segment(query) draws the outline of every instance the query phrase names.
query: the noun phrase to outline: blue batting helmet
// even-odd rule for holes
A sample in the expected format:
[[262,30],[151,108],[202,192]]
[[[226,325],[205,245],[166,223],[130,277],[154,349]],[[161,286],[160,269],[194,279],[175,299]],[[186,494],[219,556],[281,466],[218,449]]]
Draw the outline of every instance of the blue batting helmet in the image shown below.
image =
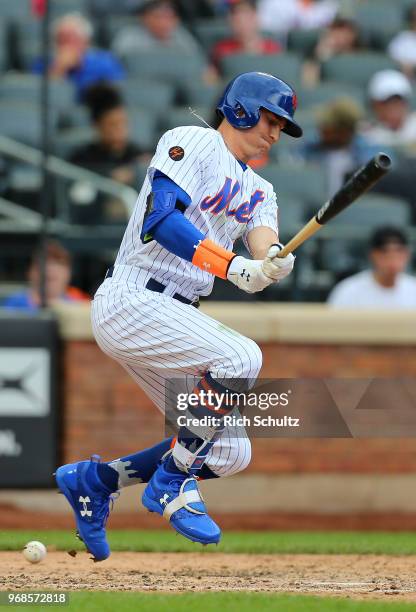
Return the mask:
[[229,83],[217,107],[217,112],[222,116],[234,127],[238,129],[248,129],[253,127],[260,121],[260,109],[264,108],[287,120],[284,132],[296,138],[301,137],[303,132],[301,128],[293,119],[297,104],[297,95],[290,85],[275,76],[260,72],[247,72],[239,75]]

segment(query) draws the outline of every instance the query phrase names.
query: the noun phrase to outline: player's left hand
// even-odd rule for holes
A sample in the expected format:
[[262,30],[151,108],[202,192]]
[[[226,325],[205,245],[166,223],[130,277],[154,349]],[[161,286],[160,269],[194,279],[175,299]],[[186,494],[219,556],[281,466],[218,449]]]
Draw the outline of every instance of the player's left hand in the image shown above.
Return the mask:
[[295,258],[292,253],[289,254],[285,257],[279,259],[278,254],[284,246],[278,243],[271,246],[263,262],[262,266],[263,274],[274,281],[279,281],[288,276],[293,269]]

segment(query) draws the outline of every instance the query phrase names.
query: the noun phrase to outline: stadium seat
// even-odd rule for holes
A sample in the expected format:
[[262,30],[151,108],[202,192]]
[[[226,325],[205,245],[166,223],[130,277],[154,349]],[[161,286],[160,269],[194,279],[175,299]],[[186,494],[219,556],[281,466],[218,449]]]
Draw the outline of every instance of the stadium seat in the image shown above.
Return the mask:
[[317,44],[322,31],[321,29],[312,29],[308,30],[294,29],[288,32],[287,48],[291,52],[297,53],[305,57],[310,57]]
[[105,15],[100,15],[99,19],[99,23],[101,40],[106,47],[110,47],[117,33],[123,28],[127,26],[137,26],[138,20],[136,16],[132,15],[121,15],[113,14],[113,9],[110,10],[112,11]]
[[279,235],[281,238],[286,240],[299,230],[307,219],[308,215],[308,208],[300,197],[294,197],[292,193],[284,193],[279,190],[277,196],[277,201],[279,208],[278,219],[279,231]]
[[[398,227],[405,231],[410,223],[411,214],[407,202],[400,198],[374,193],[364,195],[344,211],[331,220],[324,237],[319,244],[318,267],[331,271],[338,276],[357,271],[366,259],[368,247],[368,238],[373,231],[384,225]],[[335,236],[330,236],[333,231],[337,232]]]
[[6,23],[0,20],[0,72],[1,72],[7,69],[9,64],[8,49],[8,39]]
[[351,206],[334,218],[331,222],[332,227],[343,228],[354,228],[354,231],[362,235],[367,234],[382,225],[393,225],[405,229],[410,223],[410,211],[408,203],[405,200],[382,194],[371,193],[364,195],[360,198]]
[[225,19],[221,18],[222,19],[210,19],[198,20],[193,26],[193,30],[197,38],[203,47],[208,53],[216,43],[223,39],[230,37],[231,35],[230,27]]
[[[173,107],[166,115],[161,124],[164,130],[172,129],[179,126],[189,126],[193,125],[197,126],[206,127],[195,115],[191,113],[188,107]],[[194,110],[202,117],[209,123],[211,118],[211,107],[195,107]]]
[[[41,115],[39,106],[35,104],[31,104],[23,102],[18,103],[14,100],[8,101],[0,102],[0,133],[23,143],[38,147],[41,142]],[[52,133],[54,132],[58,119],[57,113],[52,108],[49,117],[50,125]]]
[[88,111],[87,107],[79,104],[73,104],[70,110],[66,111],[63,118],[60,119],[59,126],[61,128],[85,128],[90,126],[91,122],[90,112]]
[[121,82],[119,86],[124,100],[129,107],[139,107],[148,109],[158,113],[167,112],[172,105],[175,93],[173,86],[168,83],[159,82],[143,79],[129,79]]
[[163,51],[141,53],[139,57],[136,53],[125,57],[125,62],[128,74],[133,78],[140,77],[145,77],[152,79],[166,81],[178,85],[197,79],[199,80],[205,64],[203,56],[197,55],[192,56],[185,54],[174,53]]
[[224,90],[225,84],[208,85],[199,80],[191,81],[185,84],[183,91],[184,98],[184,102],[188,103],[192,105],[210,107],[214,109]]
[[41,55],[41,22],[32,18],[28,18],[26,14],[25,19],[21,19],[15,23],[13,30],[13,45],[16,47],[13,51],[17,59],[19,69],[20,69],[30,72],[34,61]]
[[153,113],[144,109],[129,109],[129,116],[130,134],[131,140],[139,145],[143,150],[152,152],[154,149],[158,139],[157,124],[157,116]]
[[[364,195],[332,220],[327,229],[324,239],[320,241],[319,246],[318,267],[331,271],[337,275],[342,275],[346,272],[351,273],[359,269],[366,257],[368,236],[376,229],[384,225],[390,225],[406,229],[410,222],[410,211],[407,202],[400,198],[387,196],[382,194],[371,193]],[[330,236],[333,231],[337,232],[335,236]]]
[[96,136],[95,131],[92,127],[86,126],[80,127],[73,127],[58,131],[53,143],[53,150],[55,155],[64,159],[68,159],[70,156],[76,149],[93,141]]
[[88,11],[86,5],[87,4],[86,0],[66,0],[50,1],[51,10],[51,15],[53,19],[58,18],[66,14],[76,12],[84,14],[86,16],[88,15]]
[[[0,79],[0,101],[7,101],[14,100],[18,102],[27,101],[36,104],[40,103],[41,97],[41,79],[38,75],[14,73],[8,73]],[[61,80],[51,80],[49,84],[49,89],[50,103],[53,108],[61,113],[68,111],[73,107],[73,90],[72,86],[69,82]]]
[[225,57],[222,62],[221,67],[225,78],[232,78],[241,72],[256,71],[261,71],[273,74],[292,84],[295,88],[301,77],[301,60],[298,55],[291,53],[284,53],[272,55],[258,55],[252,54],[240,53]]
[[362,88],[357,87],[351,84],[336,82],[324,82],[312,88],[301,88],[297,90],[298,98],[298,107],[300,111],[313,109],[315,107],[331,102],[336,99],[342,97],[348,97],[353,99],[364,108],[366,99],[365,92]]
[[8,21],[26,17],[31,14],[31,0],[1,0],[0,5],[0,20]]
[[346,82],[359,87],[365,88],[370,78],[379,70],[395,68],[395,63],[389,58],[381,53],[367,52],[355,52],[357,53],[343,54],[334,57],[322,64],[322,78],[326,81],[331,81]]
[[283,193],[290,194],[295,198],[299,198],[305,202],[305,206],[317,206],[322,205],[325,201],[327,192],[324,175],[316,166],[310,166],[302,164],[297,165],[293,164],[289,165],[271,164],[257,172],[272,184],[278,195]]
[[400,31],[404,25],[403,20],[404,14],[399,2],[387,2],[384,0],[379,0],[378,2],[362,3],[354,9],[354,17],[362,30],[370,32],[389,31]]

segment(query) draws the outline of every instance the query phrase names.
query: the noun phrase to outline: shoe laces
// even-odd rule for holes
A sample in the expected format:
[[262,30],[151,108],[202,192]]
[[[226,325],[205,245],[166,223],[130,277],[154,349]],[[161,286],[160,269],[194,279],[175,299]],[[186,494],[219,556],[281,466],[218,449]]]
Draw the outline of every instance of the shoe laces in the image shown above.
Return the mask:
[[120,490],[110,494],[106,493],[97,494],[94,498],[94,505],[96,510],[95,515],[100,521],[104,528],[108,520],[109,516],[113,509],[115,501],[119,498],[120,494]]

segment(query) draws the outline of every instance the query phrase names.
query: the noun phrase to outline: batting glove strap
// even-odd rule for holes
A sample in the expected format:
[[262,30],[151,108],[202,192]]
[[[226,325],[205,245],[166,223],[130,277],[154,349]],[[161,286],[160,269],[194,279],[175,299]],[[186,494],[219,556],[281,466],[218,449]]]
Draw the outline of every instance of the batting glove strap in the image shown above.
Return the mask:
[[192,503],[203,503],[203,499],[198,488],[196,488],[189,490],[185,490],[186,483],[197,481],[193,478],[188,478],[181,484],[179,495],[173,500],[166,505],[162,516],[169,521],[173,513],[174,513],[183,508],[192,513],[200,515],[206,514],[204,511],[200,511],[189,505]]

